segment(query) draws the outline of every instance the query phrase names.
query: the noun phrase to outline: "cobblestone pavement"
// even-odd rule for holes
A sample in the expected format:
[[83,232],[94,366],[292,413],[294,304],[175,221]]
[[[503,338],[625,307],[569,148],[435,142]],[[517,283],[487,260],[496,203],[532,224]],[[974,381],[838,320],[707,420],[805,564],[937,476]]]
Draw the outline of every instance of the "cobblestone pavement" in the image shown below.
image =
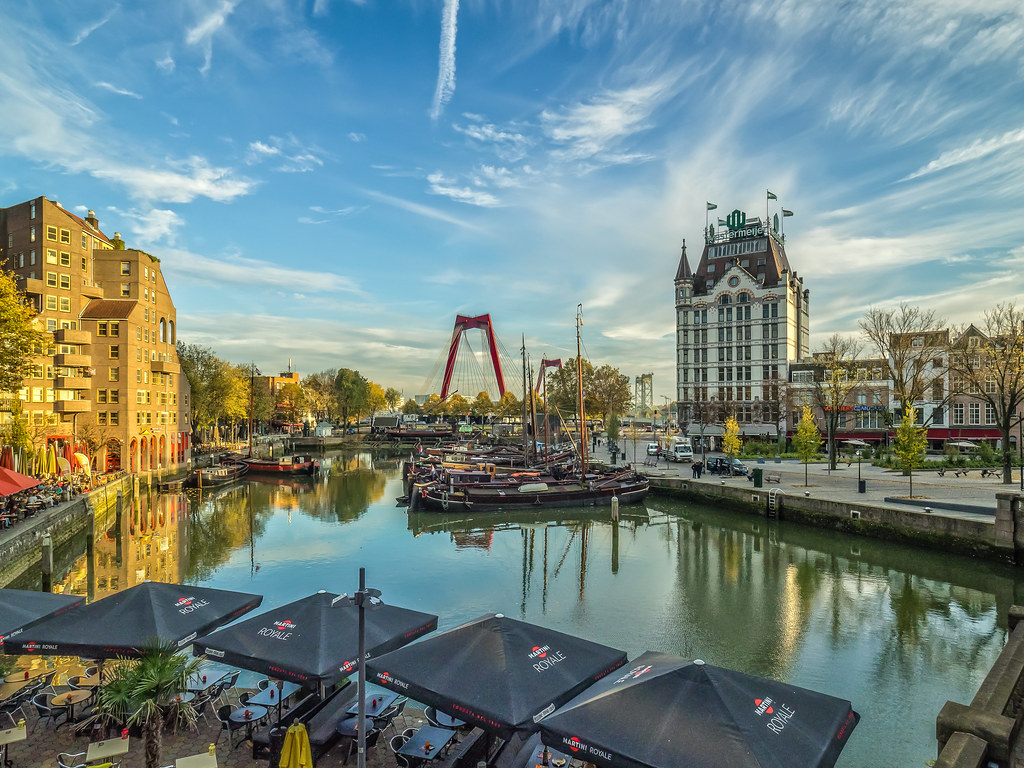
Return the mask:
[[[228,735],[220,730],[220,724],[212,714],[207,712],[209,724],[199,721],[197,730],[164,730],[161,758],[161,766],[173,766],[177,758],[208,752],[209,743],[215,743],[218,765],[222,768],[249,768],[254,765],[268,768],[268,759],[253,760],[250,742],[244,740],[235,748],[231,748]],[[8,756],[15,768],[58,768],[57,757],[59,753],[85,753],[90,739],[85,736],[76,736],[72,730],[63,724],[56,728],[51,723],[39,722],[33,711],[27,719],[28,737],[26,741],[11,744]],[[397,763],[387,744],[387,731],[374,748],[367,751],[367,768],[397,768]],[[120,768],[145,768],[144,744],[142,738],[133,738],[127,755],[120,758]],[[346,742],[342,740],[317,761],[317,768],[338,768],[343,765],[346,754]],[[405,727],[417,727],[427,723],[421,710],[406,708],[406,726],[399,719],[396,724],[400,733]],[[354,767],[356,760],[354,752],[348,763]],[[241,739],[241,732],[235,732],[234,739]],[[83,755],[72,764],[85,761]],[[286,713],[283,721],[288,722]],[[91,761],[97,764],[105,761]]]

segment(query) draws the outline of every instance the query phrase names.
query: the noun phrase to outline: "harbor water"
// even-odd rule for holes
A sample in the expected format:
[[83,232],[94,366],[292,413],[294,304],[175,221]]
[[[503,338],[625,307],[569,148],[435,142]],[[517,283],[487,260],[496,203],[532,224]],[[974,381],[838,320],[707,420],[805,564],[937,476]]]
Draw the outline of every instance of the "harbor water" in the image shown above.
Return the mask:
[[[150,578],[262,593],[264,610],[318,591],[353,592],[360,567],[366,567],[367,585],[381,590],[387,602],[438,614],[441,630],[488,612],[503,613],[626,650],[631,658],[650,648],[797,684],[851,700],[863,718],[838,764],[843,767],[920,766],[936,757],[935,717],[947,699],[968,704],[1005,641],[1007,608],[1023,598],[1015,571],[1008,566],[772,521],[653,495],[641,506],[623,507],[615,525],[607,508],[544,510],[509,517],[409,513],[394,500],[403,493],[399,463],[361,454],[333,457],[329,475],[316,479],[247,479],[227,487],[189,494],[147,494],[128,500],[119,520],[112,513],[72,540],[60,555],[54,589],[99,598]],[[39,588],[39,573],[29,569],[5,587]],[[91,560],[85,556],[88,535],[95,541]]]

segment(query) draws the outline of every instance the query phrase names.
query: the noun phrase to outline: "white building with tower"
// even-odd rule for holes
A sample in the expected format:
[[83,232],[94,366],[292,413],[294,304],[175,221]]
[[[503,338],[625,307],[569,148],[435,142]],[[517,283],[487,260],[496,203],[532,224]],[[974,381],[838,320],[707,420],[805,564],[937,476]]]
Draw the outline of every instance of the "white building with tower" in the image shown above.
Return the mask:
[[[745,437],[765,436],[773,440],[786,429],[788,365],[809,355],[809,290],[804,288],[803,279],[791,268],[777,214],[770,225],[737,209],[716,225],[706,224],[704,248],[695,268],[691,269],[684,242],[675,278],[677,397],[680,428],[692,436],[703,436],[712,449],[727,417],[734,415]],[[708,211],[718,207],[708,202]],[[783,210],[783,219],[792,214]]]

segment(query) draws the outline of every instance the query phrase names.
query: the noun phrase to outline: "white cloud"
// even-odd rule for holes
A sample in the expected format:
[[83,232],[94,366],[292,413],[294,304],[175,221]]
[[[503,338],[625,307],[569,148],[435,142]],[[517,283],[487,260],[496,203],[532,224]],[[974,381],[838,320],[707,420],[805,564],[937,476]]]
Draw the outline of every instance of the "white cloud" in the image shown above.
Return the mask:
[[169,52],[164,58],[155,61],[156,66],[162,71],[169,74],[175,70],[175,61]]
[[627,163],[650,159],[650,155],[639,152],[623,152],[613,149],[625,139],[652,126],[650,119],[652,114],[672,93],[672,79],[667,78],[616,91],[606,91],[588,102],[577,103],[557,112],[546,110],[540,116],[545,131],[551,140],[565,148],[552,152],[557,159],[572,161],[590,161],[606,164]]
[[[121,210],[111,205],[108,210],[129,221],[129,229],[142,246],[151,246],[160,242],[171,245],[175,239],[175,232],[184,225],[183,219],[173,210],[152,208],[148,210],[133,209],[129,210]],[[128,247],[136,247],[133,243],[129,242]]]
[[489,193],[467,187],[456,186],[455,180],[446,177],[440,173],[433,173],[426,176],[430,186],[428,191],[432,194],[446,196],[458,202],[484,207],[493,207],[499,205],[499,200]]
[[464,229],[481,231],[479,226],[434,208],[373,190],[366,190],[364,194],[374,200],[417,215],[455,225]]
[[453,95],[455,88],[455,55],[457,28],[457,17],[459,0],[444,0],[444,6],[442,12],[442,23],[439,50],[438,79],[430,113],[431,119],[436,120]]
[[521,126],[514,123],[507,127],[503,128],[479,119],[475,116],[465,115],[473,121],[466,125],[453,124],[453,129],[475,142],[492,150],[501,158],[507,162],[515,162],[523,158],[535,142],[524,133]]
[[118,3],[108,11],[102,18],[95,22],[89,24],[82,28],[76,35],[74,39],[71,43],[71,46],[77,46],[91,35],[95,31],[110,21],[113,16],[121,9]]
[[351,141],[355,143],[360,143],[366,141],[366,135],[362,133],[356,132],[349,132],[346,137]]
[[132,195],[141,199],[183,203],[190,202],[200,196],[222,202],[227,202],[246,194],[253,188],[255,182],[235,176],[233,169],[212,166],[203,158],[194,156],[182,161],[167,161],[168,168],[147,168],[109,161],[101,165],[84,159],[76,170],[86,170],[94,177],[123,184]]
[[280,159],[280,164],[276,166],[275,170],[283,172],[308,172],[324,165],[324,161],[319,156],[319,150],[314,147],[308,147],[304,145],[294,136],[288,136],[283,138],[271,136],[267,141],[254,141],[249,143],[246,159],[247,164],[255,164],[269,158]]
[[126,96],[137,99],[142,99],[141,95],[132,91],[117,87],[110,83],[104,81],[100,81],[93,84],[97,87],[108,91],[118,95]]
[[173,273],[180,278],[205,285],[234,285],[293,292],[362,294],[362,290],[348,277],[323,270],[313,271],[293,268],[233,254],[212,258],[186,251],[168,248],[161,251],[165,272]]
[[999,151],[1007,147],[1024,142],[1024,127],[1006,132],[998,137],[986,139],[976,139],[968,145],[944,152],[937,158],[904,178],[904,181],[916,178],[950,168],[954,166],[973,161]]
[[212,44],[213,38],[226,24],[227,20],[241,0],[221,0],[217,8],[198,21],[195,25],[186,31],[185,41],[188,45],[198,47],[204,52],[204,62],[199,71],[203,74],[207,73],[212,63]]

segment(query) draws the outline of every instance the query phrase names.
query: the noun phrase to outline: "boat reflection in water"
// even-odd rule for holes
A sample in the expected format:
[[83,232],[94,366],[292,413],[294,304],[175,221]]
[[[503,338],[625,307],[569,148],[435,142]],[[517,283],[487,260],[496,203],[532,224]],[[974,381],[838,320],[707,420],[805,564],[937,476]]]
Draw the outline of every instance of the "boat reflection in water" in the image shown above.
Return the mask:
[[590,544],[592,536],[598,533],[610,540],[610,572],[617,575],[619,569],[619,543],[622,532],[634,537],[639,528],[664,523],[661,519],[653,521],[647,508],[640,504],[621,508],[616,521],[607,508],[556,508],[506,512],[499,515],[493,512],[465,513],[409,512],[408,527],[416,538],[426,534],[447,533],[456,550],[478,550],[488,553],[495,546],[495,535],[520,535],[522,551],[522,597],[521,610],[525,609],[535,577],[539,577],[542,588],[541,601],[542,607],[546,606],[548,582],[559,576],[567,562],[576,562],[579,600],[585,597],[588,566],[594,565]]

